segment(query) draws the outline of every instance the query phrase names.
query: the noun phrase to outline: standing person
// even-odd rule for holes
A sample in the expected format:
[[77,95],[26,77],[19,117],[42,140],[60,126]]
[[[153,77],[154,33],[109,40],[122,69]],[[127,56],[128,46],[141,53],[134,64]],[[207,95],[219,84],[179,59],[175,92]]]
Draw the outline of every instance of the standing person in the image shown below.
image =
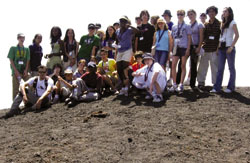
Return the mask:
[[145,66],[139,69],[135,72],[134,71],[132,75],[134,76],[133,82],[132,82],[135,87],[139,89],[147,89],[148,93],[148,95],[144,98],[148,100],[153,98],[153,102],[159,102],[163,101],[163,99],[162,92],[165,90],[166,84],[167,83],[165,71],[163,69],[160,65],[160,64],[155,62],[154,59],[150,53],[146,53],[143,57],[143,61],[145,65]]
[[204,25],[206,22],[207,17],[206,13],[201,13],[200,16],[200,20]]
[[64,59],[64,63],[63,65],[65,70],[69,67],[71,67],[73,71],[76,70],[76,62],[77,62],[76,60],[79,48],[79,44],[76,40],[75,37],[75,33],[73,29],[69,28],[68,30],[67,28],[64,39],[65,54]]
[[170,31],[168,31],[168,28],[166,24],[163,19],[159,19],[157,22],[157,26],[156,30],[157,30],[154,35],[154,41],[153,45],[155,46],[155,55],[153,56],[156,62],[158,62],[162,67],[165,71],[167,61],[170,55],[170,52],[172,52],[173,42],[173,40]]
[[[183,83],[185,78],[186,72],[186,61],[190,53],[191,37],[192,32],[191,29],[190,25],[189,25],[184,22],[185,12],[184,10],[178,10],[177,12],[178,20],[178,24],[173,26],[172,31],[172,36],[174,40],[173,60],[172,65],[172,66],[173,86],[170,89],[171,92],[177,91],[179,92],[183,92],[184,88]],[[181,78],[179,86],[177,86],[176,79],[176,66],[179,60],[180,59],[182,60],[181,69],[182,70],[181,74]]]
[[135,16],[135,22],[137,26],[138,27],[142,25],[142,21],[141,17],[137,16],[136,18]]
[[[172,17],[171,12],[170,10],[165,10],[163,14],[162,15],[162,16],[166,22],[168,26],[168,30],[172,31],[172,28],[174,24],[171,20]],[[170,58],[169,62],[170,72],[170,77],[167,83],[168,83],[168,86],[172,86],[173,82],[172,75],[172,57],[170,54],[169,58]],[[176,76],[177,85],[178,83],[179,85],[181,78],[181,63],[182,65],[181,58],[178,64],[177,78]]]
[[194,89],[196,81],[197,73],[198,55],[200,52],[203,40],[203,34],[204,26],[202,23],[198,23],[196,19],[196,12],[192,9],[188,11],[187,14],[190,20],[190,22],[192,33],[191,38],[192,36],[192,41],[190,51],[190,58],[191,62],[190,75],[190,87]]
[[50,36],[51,40],[51,46],[52,50],[51,53],[46,55],[45,58],[48,58],[47,62],[48,74],[49,76],[52,72],[52,70],[55,64],[62,64],[61,56],[64,56],[65,54],[64,43],[61,39],[62,33],[60,28],[56,26],[54,26],[51,30]]
[[210,62],[212,77],[212,84],[216,84],[216,75],[218,68],[218,50],[219,40],[221,32],[220,25],[221,27],[221,22],[218,21],[215,16],[216,16],[218,12],[218,8],[214,6],[210,6],[212,7],[207,8],[206,12],[209,16],[209,22],[205,22],[203,48],[205,52],[203,56],[201,56],[197,77],[198,82],[198,86],[200,89],[204,89],[206,77],[209,65],[209,61]]
[[238,40],[239,36],[239,34],[236,23],[234,20],[234,15],[233,11],[231,7],[227,7],[223,10],[222,21],[222,33],[220,38],[219,59],[219,63],[217,75],[216,80],[216,82],[211,92],[217,92],[221,90],[222,80],[223,80],[223,76],[225,65],[226,60],[227,60],[229,68],[230,74],[230,76],[227,88],[223,91],[226,93],[230,93],[235,90],[236,71],[235,68],[235,52],[236,54],[235,46]]
[[171,12],[170,10],[165,10],[163,14],[162,15],[162,16],[165,20],[168,26],[168,28],[171,32],[172,28],[172,27],[174,24],[171,20],[172,17]]
[[[50,96],[53,89],[53,83],[52,79],[47,76],[46,77],[47,68],[44,66],[39,66],[38,69],[38,76],[33,77],[31,78],[20,86],[21,90],[16,97],[13,102],[9,112],[7,112],[4,118],[9,118],[20,113],[21,111],[19,107],[22,101],[23,101],[26,106],[32,106],[32,109],[39,109],[44,107],[48,107],[50,104]],[[30,86],[27,88],[25,87]]]
[[113,25],[116,31],[117,30],[121,27],[120,26],[119,22],[115,22]]
[[155,28],[156,30],[157,26],[157,22],[160,17],[157,15],[155,16],[151,16],[150,22]]
[[117,71],[120,79],[122,83],[122,88],[119,95],[123,95],[128,96],[129,83],[128,70],[127,68],[129,67],[131,59],[133,54],[132,49],[132,41],[133,35],[139,31],[135,28],[129,25],[130,20],[129,20],[127,16],[124,16],[120,18],[120,28],[117,32],[117,36],[119,44],[118,45],[118,52],[116,60],[117,67]]
[[140,31],[136,37],[138,37],[137,42],[137,47],[135,47],[135,51],[151,52],[151,48],[153,43],[153,38],[155,30],[154,26],[148,23],[148,22],[150,18],[149,12],[146,10],[142,10],[140,14],[140,18],[142,19],[142,25],[136,28],[140,29],[138,30]]
[[81,47],[80,48],[77,58],[78,61],[82,59],[85,59],[87,63],[92,59],[90,58],[95,58],[96,51],[99,45],[100,41],[99,37],[96,35],[95,34],[95,25],[91,23],[91,24],[88,25],[88,34],[81,37],[80,42],[81,43],[79,43]]
[[17,36],[18,43],[17,46],[12,46],[9,51],[7,58],[9,58],[10,62],[10,65],[12,73],[12,88],[13,90],[12,95],[13,101],[17,94],[18,94],[19,86],[21,79],[23,79],[26,81],[28,78],[28,70],[30,62],[30,52],[28,48],[24,47],[25,36],[21,33],[20,32]]
[[117,39],[116,30],[114,26],[108,26],[107,30],[106,31],[106,36],[104,40],[103,45],[104,49],[107,49],[108,51],[108,58],[116,59],[116,53],[117,53],[115,48],[112,45],[115,43],[117,43]]
[[38,74],[38,66],[42,65],[41,64],[42,59],[43,55],[43,51],[41,45],[40,45],[42,41],[42,35],[40,34],[36,34],[33,40],[33,44],[29,46],[30,54],[30,66],[31,76],[34,77],[32,76],[37,76]]

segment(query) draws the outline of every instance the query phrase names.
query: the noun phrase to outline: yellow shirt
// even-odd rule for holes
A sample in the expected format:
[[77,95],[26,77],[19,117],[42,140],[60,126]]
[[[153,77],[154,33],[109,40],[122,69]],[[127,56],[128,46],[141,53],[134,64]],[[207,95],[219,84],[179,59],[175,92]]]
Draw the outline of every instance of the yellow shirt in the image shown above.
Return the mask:
[[108,58],[108,62],[103,62],[102,60],[99,62],[97,67],[99,68],[103,68],[104,72],[105,71],[107,75],[114,76],[112,74],[116,69],[116,61],[113,59]]

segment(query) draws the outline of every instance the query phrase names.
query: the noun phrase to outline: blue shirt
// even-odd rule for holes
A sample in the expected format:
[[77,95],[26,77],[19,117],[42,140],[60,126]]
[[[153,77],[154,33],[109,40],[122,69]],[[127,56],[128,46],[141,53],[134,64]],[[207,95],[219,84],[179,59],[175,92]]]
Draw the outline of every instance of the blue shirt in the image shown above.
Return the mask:
[[168,28],[171,32],[172,29],[173,23],[171,20],[168,24],[167,22]]
[[[168,30],[165,30],[163,34],[163,30],[158,30],[156,34],[156,50],[167,51],[169,51],[169,41]],[[159,42],[160,35],[161,36],[162,36],[160,40]]]
[[[176,46],[176,43],[178,47],[183,48],[187,48],[188,44],[188,35],[191,35],[192,34],[191,27],[190,25],[186,24],[185,23],[184,21],[183,24],[174,25],[172,29],[172,35],[175,41],[174,42],[174,46]],[[179,40],[179,41],[177,44],[176,41]]]
[[191,34],[192,40],[192,45],[199,45],[200,39],[200,29],[203,29],[204,27],[205,26],[201,23],[195,22],[195,24],[191,25],[193,24],[190,24],[192,32],[192,36]]
[[117,30],[117,36],[119,37],[117,37],[119,42],[118,46],[118,50],[119,52],[123,52],[128,50],[132,48],[132,44],[133,30],[131,28],[127,28],[129,29],[126,29],[126,31],[122,33],[120,33],[120,30],[121,29]]

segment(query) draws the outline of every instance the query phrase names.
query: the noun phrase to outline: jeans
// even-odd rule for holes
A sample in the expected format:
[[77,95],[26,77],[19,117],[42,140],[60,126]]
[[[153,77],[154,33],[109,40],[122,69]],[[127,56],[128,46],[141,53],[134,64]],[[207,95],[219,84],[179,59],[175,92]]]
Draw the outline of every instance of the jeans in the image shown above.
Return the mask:
[[224,72],[225,64],[226,60],[227,60],[230,73],[230,76],[227,88],[231,90],[232,91],[236,90],[235,89],[236,72],[235,67],[235,54],[236,52],[235,47],[230,54],[227,54],[226,52],[228,48],[224,49],[220,49],[219,52],[219,61],[218,70],[216,78],[216,84],[215,82],[214,88],[216,91],[220,91],[222,87],[223,76]]
[[156,50],[155,53],[154,57],[155,61],[159,63],[160,65],[165,67],[167,62],[168,56],[168,51],[166,51]]

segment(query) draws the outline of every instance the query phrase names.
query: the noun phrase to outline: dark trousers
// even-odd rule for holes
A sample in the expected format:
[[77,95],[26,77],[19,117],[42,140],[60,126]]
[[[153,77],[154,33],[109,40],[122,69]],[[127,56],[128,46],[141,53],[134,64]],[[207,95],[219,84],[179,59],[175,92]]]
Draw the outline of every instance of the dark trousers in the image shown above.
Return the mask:
[[195,87],[196,80],[197,76],[197,68],[198,60],[198,56],[195,51],[198,46],[191,46],[190,52],[191,68],[191,74],[190,83],[190,87],[193,87],[191,88]]
[[182,69],[181,71],[182,60],[180,56],[179,64],[178,62],[178,67],[176,79],[176,84],[180,84],[181,76]]

